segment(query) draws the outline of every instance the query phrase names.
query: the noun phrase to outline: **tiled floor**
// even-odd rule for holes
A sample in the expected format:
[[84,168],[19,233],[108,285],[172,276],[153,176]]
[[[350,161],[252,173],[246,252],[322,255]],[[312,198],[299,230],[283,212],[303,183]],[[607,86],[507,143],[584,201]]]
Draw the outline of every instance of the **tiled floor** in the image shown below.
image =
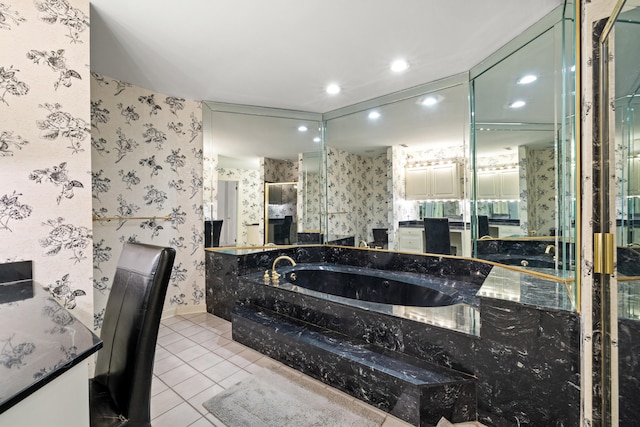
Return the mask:
[[[282,366],[280,363],[236,342],[231,340],[231,326],[230,322],[206,313],[171,317],[163,320],[159,332],[154,369],[154,379],[152,387],[151,414],[153,427],[225,427],[223,423],[218,420],[203,407],[202,403],[263,367]],[[385,416],[383,427],[409,427],[409,424],[350,397],[337,390],[327,387],[328,389],[344,395],[355,404],[367,406]],[[317,381],[299,373],[310,381]]]

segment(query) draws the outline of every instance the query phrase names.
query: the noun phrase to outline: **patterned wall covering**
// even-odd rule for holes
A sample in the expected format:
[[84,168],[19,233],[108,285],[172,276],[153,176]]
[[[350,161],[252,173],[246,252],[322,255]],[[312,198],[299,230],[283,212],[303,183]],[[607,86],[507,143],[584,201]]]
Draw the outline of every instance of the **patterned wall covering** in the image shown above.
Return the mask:
[[0,262],[10,261],[33,260],[34,280],[45,286],[86,325],[93,325],[92,277],[91,166],[90,132],[89,7],[88,0],[33,0],[0,3],[0,30],[2,37],[0,64],[0,219]]
[[[302,171],[299,176],[298,187],[297,211],[302,214],[302,219],[298,221],[297,231],[301,232],[305,231],[308,232],[320,230],[326,230],[326,226],[323,221],[324,214],[323,205],[323,195],[324,181],[322,171],[309,167],[310,171],[304,168],[305,158],[316,157],[306,153],[300,153],[298,162],[300,166],[298,170]],[[314,164],[317,162],[312,160]]]
[[247,224],[259,224],[259,240],[263,241],[264,213],[264,189],[261,171],[249,169],[235,169],[218,167],[218,180],[223,181],[238,181],[238,223],[237,246],[248,246],[248,241]]
[[296,162],[266,158],[262,159],[264,171],[264,182],[298,182],[298,162]]
[[[91,100],[93,204],[93,213],[98,219],[94,224],[94,292],[95,328],[100,328],[110,287],[122,244],[129,241],[172,246],[177,252],[165,305],[165,315],[177,312],[194,311],[204,304],[203,193],[203,144],[201,103],[157,93],[94,73],[91,80]],[[106,221],[99,218],[156,217],[168,216],[169,219],[120,220]]]
[[356,243],[362,240],[369,242],[373,240],[371,228],[388,228],[387,217],[388,209],[387,174],[388,170],[386,154],[370,158],[346,152],[329,147],[327,168],[328,182],[328,236],[355,236]]
[[525,168],[520,168],[526,170],[527,204],[528,214],[528,229],[534,231],[538,235],[549,235],[550,229],[556,228],[556,218],[557,204],[556,191],[557,187],[555,150],[552,148],[538,149],[526,148],[526,163]]

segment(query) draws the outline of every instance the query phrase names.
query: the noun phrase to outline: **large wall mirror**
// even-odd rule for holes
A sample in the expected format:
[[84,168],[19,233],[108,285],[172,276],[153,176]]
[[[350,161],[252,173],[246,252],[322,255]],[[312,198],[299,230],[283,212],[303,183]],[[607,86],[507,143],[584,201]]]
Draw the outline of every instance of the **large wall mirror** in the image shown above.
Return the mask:
[[[469,156],[468,119],[469,115],[468,88],[468,75],[464,74],[325,114],[326,128],[328,191],[328,209],[327,228],[330,234],[353,234],[356,241],[364,245],[402,251],[425,252],[425,243],[422,218],[429,216],[451,219],[451,228],[459,227],[458,244],[451,253],[470,257],[469,243],[463,247],[464,222],[468,220],[468,192],[464,185]],[[435,183],[424,175],[436,169],[441,182]]]
[[321,114],[275,109],[206,102],[203,104],[205,189],[204,194],[205,220],[223,220],[219,246],[261,246],[267,244],[291,244],[296,242],[298,233],[317,232],[322,228],[320,207],[324,198],[323,177],[321,173],[323,147]]
[[[263,192],[250,200],[261,200],[274,184],[296,182],[297,199],[285,207],[267,201],[248,216],[241,212],[238,228],[258,223],[258,243],[270,243],[269,231],[287,215],[275,214],[296,204],[295,237],[310,237],[312,242],[334,242],[348,236],[357,245],[396,251],[472,256],[558,275],[571,274],[575,258],[574,239],[575,172],[573,123],[574,57],[573,25],[570,8],[560,7],[468,72],[319,115],[300,112],[288,118],[265,109],[204,103],[211,111],[211,152],[217,154],[216,183],[232,180],[238,175],[225,163],[251,155],[262,159],[256,166],[256,191]],[[427,222],[445,227],[441,247],[433,247]],[[266,151],[260,154],[243,150],[242,141],[260,142]],[[319,135],[307,133],[303,144],[298,128],[300,119],[309,119],[305,126]],[[255,243],[240,232],[237,245]],[[518,79],[533,74],[536,80],[526,85]],[[519,108],[511,103],[519,100],[526,103]],[[219,185],[210,200],[220,196]],[[312,145],[310,136],[323,141]],[[248,210],[244,202],[240,201],[241,210]],[[269,172],[286,170],[294,174]],[[295,135],[284,135],[293,128]]]
[[[498,58],[492,58],[472,71],[473,120],[472,127],[474,175],[472,221],[479,225],[474,230],[475,253],[477,257],[557,275],[573,275],[575,260],[575,157],[573,128],[574,118],[574,56],[573,23],[571,17],[551,15],[506,48],[506,55],[498,51]],[[489,234],[479,233],[483,218],[489,222]]]

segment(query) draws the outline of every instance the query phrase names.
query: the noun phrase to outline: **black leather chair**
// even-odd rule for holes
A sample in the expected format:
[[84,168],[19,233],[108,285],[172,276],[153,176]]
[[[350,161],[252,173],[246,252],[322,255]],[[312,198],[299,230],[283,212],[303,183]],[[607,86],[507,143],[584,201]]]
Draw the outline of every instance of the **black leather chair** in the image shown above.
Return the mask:
[[478,235],[478,239],[486,236],[490,236],[489,225],[488,216],[486,215],[478,215],[477,218]]
[[135,243],[125,243],[120,257],[105,310],[101,333],[103,348],[98,352],[94,378],[89,382],[90,402],[90,427],[129,426],[127,427],[150,426],[150,401],[154,359],[157,337],[164,301],[175,256],[175,249]]
[[428,253],[449,255],[451,253],[451,249],[449,227],[449,222],[447,218],[424,218],[425,242],[425,252]]
[[370,246],[377,248],[381,248],[386,249],[388,246],[388,228],[373,228],[372,231],[373,237],[373,241]]
[[291,244],[291,240],[290,236],[291,232],[291,227],[293,220],[293,216],[285,216],[283,220],[280,224],[274,224],[274,244]]
[[221,229],[223,224],[223,220],[206,220],[205,223],[205,248],[214,247],[220,247],[220,241]]

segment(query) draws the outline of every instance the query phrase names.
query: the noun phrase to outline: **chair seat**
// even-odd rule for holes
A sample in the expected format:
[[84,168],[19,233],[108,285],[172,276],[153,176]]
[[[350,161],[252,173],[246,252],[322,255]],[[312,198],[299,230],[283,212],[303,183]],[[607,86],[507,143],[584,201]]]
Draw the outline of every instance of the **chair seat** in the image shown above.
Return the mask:
[[110,396],[108,389],[96,381],[89,380],[89,398],[91,410],[90,413],[90,425],[93,427],[114,427],[133,426],[120,413]]

